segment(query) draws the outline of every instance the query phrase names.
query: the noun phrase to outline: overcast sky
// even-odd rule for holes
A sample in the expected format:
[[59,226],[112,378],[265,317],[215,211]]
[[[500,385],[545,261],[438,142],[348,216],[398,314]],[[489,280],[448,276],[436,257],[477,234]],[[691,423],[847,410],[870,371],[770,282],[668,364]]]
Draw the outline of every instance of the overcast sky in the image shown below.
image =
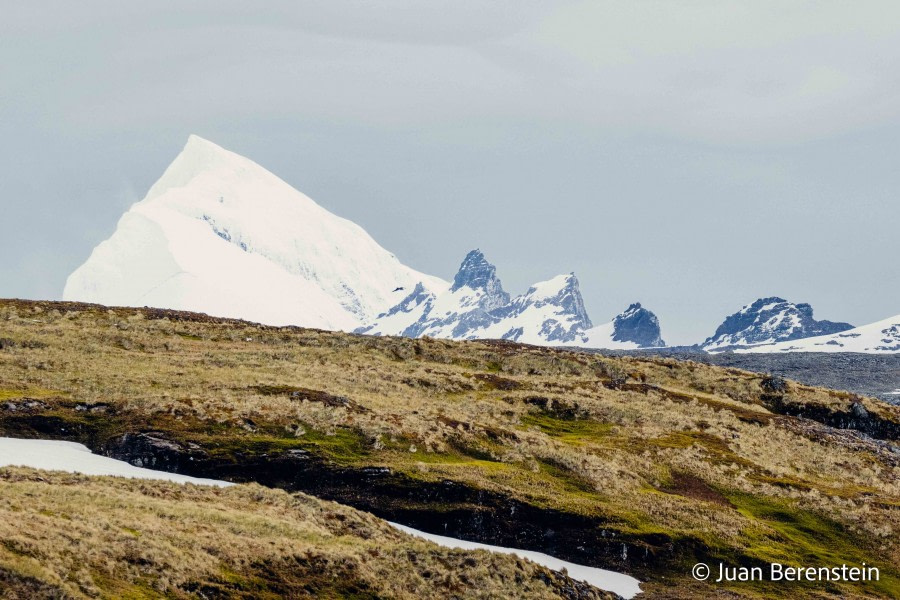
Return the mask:
[[115,227],[118,217],[156,181],[193,132],[258,162],[335,213],[357,222],[406,264],[449,280],[467,251],[479,246],[497,266],[505,288],[519,294],[531,283],[571,270],[578,275],[593,322],[605,322],[636,300],[658,313],[668,343],[693,343],[709,335],[726,315],[761,296],[777,295],[814,305],[817,317],[863,324],[900,313],[900,2],[699,1],[531,2],[524,0],[407,0],[292,2],[0,2],[0,296],[58,299],[66,278]]

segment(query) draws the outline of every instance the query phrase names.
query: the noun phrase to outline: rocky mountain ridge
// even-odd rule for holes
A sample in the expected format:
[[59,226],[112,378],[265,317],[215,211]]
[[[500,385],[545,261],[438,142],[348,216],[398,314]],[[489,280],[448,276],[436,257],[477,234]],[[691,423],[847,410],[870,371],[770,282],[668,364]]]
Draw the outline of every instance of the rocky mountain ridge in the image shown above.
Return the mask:
[[493,265],[476,249],[468,253],[462,262],[449,290],[442,294],[429,293],[423,286],[416,286],[409,295],[368,325],[358,329],[357,333],[414,337],[426,336],[456,339],[502,339],[538,345],[577,346],[608,348],[633,348],[663,345],[657,317],[638,303],[632,305],[612,322],[595,327],[586,311],[575,273],[563,274],[533,285],[522,295],[513,298],[505,291]]
[[708,351],[719,351],[732,348],[774,343],[836,333],[854,328],[848,323],[841,323],[814,319],[812,306],[806,303],[794,304],[778,296],[759,299],[728,316],[712,335],[699,345],[702,349]]

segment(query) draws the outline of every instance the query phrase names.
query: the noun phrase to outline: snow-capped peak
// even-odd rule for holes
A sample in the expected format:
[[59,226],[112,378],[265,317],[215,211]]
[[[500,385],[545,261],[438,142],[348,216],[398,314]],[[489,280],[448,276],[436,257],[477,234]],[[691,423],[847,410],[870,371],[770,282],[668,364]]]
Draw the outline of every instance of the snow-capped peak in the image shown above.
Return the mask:
[[841,332],[853,328],[851,324],[814,320],[812,306],[806,303],[794,304],[778,296],[759,299],[743,307],[735,313],[727,317],[712,336],[700,346],[707,351],[715,351],[735,347],[744,347],[759,344],[767,344]]
[[462,262],[454,279],[451,291],[455,291],[465,285],[473,289],[478,289],[486,287],[494,282],[500,283],[496,277],[496,267],[487,261],[480,249],[476,249],[469,252]]
[[629,305],[626,310],[621,313],[616,318],[628,318],[633,316],[642,310],[647,310],[642,308],[641,302],[636,302]]
[[185,146],[150,189],[146,195],[144,201],[149,201],[164,194],[170,189],[183,187],[199,176],[205,174],[220,177],[227,172],[244,177],[250,176],[269,178],[276,177],[252,161],[225,149],[195,134],[191,134]]
[[622,313],[616,316],[612,321],[589,328],[584,333],[584,339],[574,344],[585,347],[624,350],[632,350],[642,348],[658,348],[666,345],[662,338],[658,319],[654,313],[642,307],[640,303],[633,303]]
[[479,306],[484,310],[488,311],[506,304],[511,300],[509,294],[503,290],[501,282],[496,274],[496,267],[486,260],[485,256],[478,248],[468,253],[461,264],[450,289],[451,292],[460,292],[464,287],[479,293]]
[[586,312],[577,279],[573,273],[557,276],[545,281],[534,284],[522,295],[512,299],[507,305],[499,307],[490,313],[499,321],[486,329],[481,337],[496,337],[534,344],[542,344],[551,343],[559,345],[581,339],[584,330],[591,327],[591,322]]
[[523,313],[529,309],[541,309],[548,306],[552,308],[552,315],[563,318],[568,323],[567,330],[571,330],[571,334],[558,333],[554,335],[548,331],[545,335],[549,341],[556,341],[564,338],[575,339],[575,331],[588,329],[592,326],[591,321],[584,306],[583,298],[581,294],[578,280],[574,273],[559,275],[548,280],[534,284],[523,295],[516,298],[510,304],[509,313]]
[[404,266],[356,224],[332,214],[258,164],[197,136],[193,136],[143,200],[134,205],[121,219],[114,235],[95,249],[88,261],[69,277],[64,294],[66,299],[135,306],[151,306],[206,312],[218,316],[238,317],[269,324],[289,324],[351,330],[393,305],[420,281],[427,289],[444,290],[448,283]]

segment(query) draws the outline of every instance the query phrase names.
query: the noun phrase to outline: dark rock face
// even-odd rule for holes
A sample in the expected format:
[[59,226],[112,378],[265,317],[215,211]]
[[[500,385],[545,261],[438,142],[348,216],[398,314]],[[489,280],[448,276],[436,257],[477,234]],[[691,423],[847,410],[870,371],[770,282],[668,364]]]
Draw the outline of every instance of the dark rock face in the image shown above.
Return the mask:
[[456,291],[465,286],[475,290],[482,290],[486,293],[481,303],[481,308],[487,311],[507,305],[510,301],[510,296],[503,289],[500,281],[496,274],[496,267],[487,261],[481,250],[477,249],[468,253],[455,276],[451,291]]
[[850,324],[824,320],[818,321],[814,319],[812,306],[805,303],[795,304],[779,297],[760,298],[726,318],[713,335],[703,342],[700,346],[707,350],[799,339],[842,332],[854,328]]
[[485,543],[542,551],[574,562],[632,572],[640,576],[651,573],[662,565],[670,568],[686,556],[695,561],[709,559],[702,544],[692,539],[674,540],[664,534],[626,534],[598,517],[588,517],[531,505],[497,492],[474,488],[454,481],[423,482],[384,467],[343,468],[303,451],[292,450],[259,455],[248,449],[233,455],[214,454],[201,447],[168,440],[161,434],[128,433],[107,442],[102,449],[103,454],[135,465],[194,476],[240,482],[252,482],[289,491],[301,491],[324,499],[333,500],[427,532]]
[[613,340],[621,342],[635,342],[640,348],[662,347],[666,345],[662,338],[658,319],[654,313],[642,307],[640,303],[633,303],[621,314],[614,319],[614,329]]

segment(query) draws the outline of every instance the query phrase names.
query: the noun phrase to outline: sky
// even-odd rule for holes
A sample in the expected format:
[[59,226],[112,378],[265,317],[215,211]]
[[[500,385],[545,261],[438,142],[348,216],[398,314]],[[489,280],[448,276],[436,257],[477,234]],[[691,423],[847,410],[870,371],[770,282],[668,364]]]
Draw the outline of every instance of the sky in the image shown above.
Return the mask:
[[263,5],[228,0],[142,3],[0,1],[0,297],[59,299],[67,276],[113,231],[120,216],[145,194],[193,133],[255,160],[336,214],[352,219],[409,266],[450,280],[468,250],[481,247],[512,294],[562,272],[576,272],[593,322],[607,322],[635,300],[657,313],[668,343],[695,343],[710,335],[725,316],[760,297],[776,295],[813,305],[817,317],[860,325],[900,314],[900,2],[686,1],[681,2],[480,0],[275,1]]

